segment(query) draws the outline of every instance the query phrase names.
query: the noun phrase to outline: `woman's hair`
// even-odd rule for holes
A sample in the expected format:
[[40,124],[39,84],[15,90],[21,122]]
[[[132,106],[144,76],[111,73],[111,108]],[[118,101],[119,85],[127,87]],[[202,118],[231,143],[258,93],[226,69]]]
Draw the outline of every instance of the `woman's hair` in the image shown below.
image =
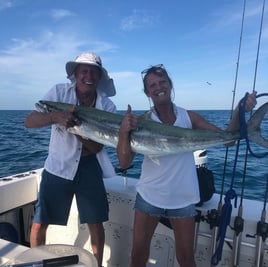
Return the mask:
[[146,69],[141,72],[143,82],[144,90],[145,94],[147,92],[146,85],[146,80],[148,75],[150,74],[154,74],[160,77],[166,77],[171,87],[172,88],[173,88],[173,84],[172,81],[162,63],[158,65],[152,66]]

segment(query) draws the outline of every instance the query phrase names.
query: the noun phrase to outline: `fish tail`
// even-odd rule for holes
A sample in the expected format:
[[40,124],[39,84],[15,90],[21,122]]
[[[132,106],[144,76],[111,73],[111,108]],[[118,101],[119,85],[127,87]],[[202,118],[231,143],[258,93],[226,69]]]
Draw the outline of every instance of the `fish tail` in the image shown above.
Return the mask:
[[265,139],[261,134],[261,126],[260,128],[263,119],[268,110],[268,102],[267,102],[264,104],[259,108],[256,111],[252,116],[248,122],[247,125],[248,135],[248,139],[259,145],[263,147],[268,148],[268,140]]

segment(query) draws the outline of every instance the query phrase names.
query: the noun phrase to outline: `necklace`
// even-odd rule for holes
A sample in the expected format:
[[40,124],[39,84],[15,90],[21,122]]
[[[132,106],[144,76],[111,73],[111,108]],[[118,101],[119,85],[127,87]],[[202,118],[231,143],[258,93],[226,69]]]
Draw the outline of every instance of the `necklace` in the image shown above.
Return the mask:
[[170,110],[166,109],[165,112],[166,113],[161,113],[155,108],[157,107],[152,107],[153,111],[158,119],[163,123],[173,125],[176,120],[177,116],[177,111],[173,103],[172,106],[171,105]]
[[96,103],[97,96],[95,92],[94,94],[94,97],[92,101],[90,102],[89,103],[90,97],[90,95],[88,94],[82,94],[77,92],[77,100],[78,104],[84,105],[90,107],[95,107]]
[[96,94],[92,102],[89,106],[90,107],[95,107],[96,101]]

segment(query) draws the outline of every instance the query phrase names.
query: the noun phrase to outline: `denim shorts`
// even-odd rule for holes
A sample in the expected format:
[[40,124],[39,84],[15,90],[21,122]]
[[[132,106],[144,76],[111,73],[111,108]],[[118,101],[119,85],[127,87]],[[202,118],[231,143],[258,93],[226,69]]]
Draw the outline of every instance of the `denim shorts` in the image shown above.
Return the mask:
[[35,207],[36,209],[33,222],[43,224],[47,224],[66,225],[68,220],[70,210],[73,198],[75,194],[80,221],[80,223],[87,223],[91,224],[100,223],[108,220],[108,202],[102,176],[102,171],[95,155],[89,155],[81,158],[79,164],[77,172],[73,180],[67,180],[52,174],[45,170],[43,171],[38,198],[38,201]]
[[172,219],[179,218],[194,217],[197,213],[194,204],[181,208],[175,209],[165,209],[153,206],[144,200],[139,193],[137,193],[135,205],[135,209],[136,211],[140,211],[146,213],[151,216],[157,217],[174,218]]

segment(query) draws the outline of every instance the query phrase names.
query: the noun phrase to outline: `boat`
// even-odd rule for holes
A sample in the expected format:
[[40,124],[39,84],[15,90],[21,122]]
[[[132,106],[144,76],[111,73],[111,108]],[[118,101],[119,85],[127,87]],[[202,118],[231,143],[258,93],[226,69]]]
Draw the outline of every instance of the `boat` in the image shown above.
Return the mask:
[[[0,266],[5,266],[9,262],[29,250],[29,237],[34,210],[42,169],[38,169],[2,178],[0,184]],[[111,178],[104,179],[110,207],[109,220],[104,223],[106,238],[105,242],[103,267],[127,267],[130,258],[134,213],[133,207],[136,193],[135,187],[137,179],[121,175],[117,175]],[[260,215],[264,209],[262,201],[244,199],[243,226],[239,233],[233,229],[234,224],[237,219],[239,209],[233,206],[231,220],[226,232],[220,260],[215,266],[238,266],[247,267],[268,265],[268,250],[266,240],[268,229],[264,216],[261,221]],[[195,256],[197,267],[214,266],[211,260],[215,250],[218,217],[217,210],[221,195],[215,193],[210,200],[197,207],[195,249]],[[90,252],[90,236],[87,226],[79,223],[77,208],[74,198],[67,226],[50,225],[47,232],[46,247],[55,244],[65,246],[70,245]],[[159,223],[152,239],[148,267],[178,267],[175,254],[175,244],[172,230],[168,224]],[[207,161],[207,155],[202,150],[201,153],[196,152],[195,157],[197,167],[204,166]],[[85,266],[95,267],[94,264]]]

